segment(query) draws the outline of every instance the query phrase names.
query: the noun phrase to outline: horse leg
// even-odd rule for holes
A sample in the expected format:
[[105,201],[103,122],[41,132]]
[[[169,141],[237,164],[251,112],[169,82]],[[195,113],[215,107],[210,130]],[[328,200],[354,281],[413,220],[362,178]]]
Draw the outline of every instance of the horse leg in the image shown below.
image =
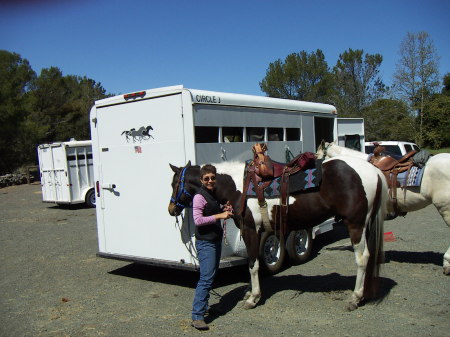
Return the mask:
[[443,273],[446,275],[450,275],[450,246],[444,255],[443,260]]
[[[450,227],[450,205],[448,201],[450,198],[450,192],[444,190],[441,194],[433,196],[433,203],[436,208],[447,225]],[[443,273],[446,275],[450,275],[450,247],[446,252],[443,257]]]
[[261,291],[259,281],[259,263],[258,259],[259,239],[258,234],[254,227],[245,227],[244,230],[243,236],[247,251],[248,259],[249,263],[250,281],[250,286],[247,291],[244,297],[245,301],[243,305],[245,309],[251,309],[255,307],[261,296]]
[[[359,305],[363,299],[364,291],[364,284],[366,275],[366,271],[369,258],[369,253],[366,242],[364,232],[361,238],[360,234],[360,239],[358,243],[354,243],[353,238],[352,240],[355,257],[355,259],[357,266],[357,273],[354,291],[353,292],[346,306],[347,310],[352,311],[358,308]],[[350,235],[352,237],[351,232]]]
[[253,267],[249,267],[250,274],[251,278],[251,289],[248,290],[244,297],[245,301],[243,305],[244,309],[251,309],[255,307],[261,296],[261,292],[260,288],[258,272],[259,272],[259,262],[257,258],[254,262]]

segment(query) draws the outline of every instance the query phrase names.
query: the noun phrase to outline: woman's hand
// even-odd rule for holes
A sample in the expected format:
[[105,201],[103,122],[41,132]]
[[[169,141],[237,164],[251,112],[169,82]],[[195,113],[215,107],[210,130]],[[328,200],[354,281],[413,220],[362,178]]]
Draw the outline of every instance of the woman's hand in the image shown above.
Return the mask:
[[233,213],[229,211],[224,211],[224,212],[217,214],[214,215],[217,220],[224,219],[222,220],[229,219],[233,214]]

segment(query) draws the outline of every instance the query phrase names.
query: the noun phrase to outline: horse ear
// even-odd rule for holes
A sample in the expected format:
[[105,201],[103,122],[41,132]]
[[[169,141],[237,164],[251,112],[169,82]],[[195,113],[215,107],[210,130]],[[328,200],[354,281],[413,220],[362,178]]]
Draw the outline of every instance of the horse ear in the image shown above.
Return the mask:
[[180,169],[177,167],[169,163],[169,164],[171,168],[174,173],[178,173]]
[[191,161],[190,159],[186,165],[186,167],[190,167],[191,165]]

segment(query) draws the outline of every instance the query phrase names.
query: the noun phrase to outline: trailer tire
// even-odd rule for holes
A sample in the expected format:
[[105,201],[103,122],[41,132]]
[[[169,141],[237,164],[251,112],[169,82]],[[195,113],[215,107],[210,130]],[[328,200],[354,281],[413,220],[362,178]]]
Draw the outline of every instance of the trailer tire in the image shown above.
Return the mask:
[[86,193],[85,202],[88,207],[95,208],[96,206],[96,201],[95,190],[93,189],[91,189]]
[[259,254],[260,268],[263,274],[268,274],[273,275],[280,272],[284,262],[285,256],[285,247],[280,245],[280,241],[275,232],[263,232],[261,236],[259,250]]
[[303,230],[292,231],[290,232],[286,241],[286,249],[290,260],[292,264],[296,265],[304,263],[309,259],[312,249],[312,233],[311,229],[301,229]]

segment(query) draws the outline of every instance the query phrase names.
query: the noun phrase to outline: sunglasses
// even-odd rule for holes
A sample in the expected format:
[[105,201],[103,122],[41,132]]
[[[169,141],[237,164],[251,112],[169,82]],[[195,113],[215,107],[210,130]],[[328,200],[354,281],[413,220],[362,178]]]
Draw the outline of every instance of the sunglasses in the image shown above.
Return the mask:
[[207,176],[202,179],[204,182],[207,182],[211,180],[211,181],[215,181],[216,180],[216,176],[210,176],[212,177]]

